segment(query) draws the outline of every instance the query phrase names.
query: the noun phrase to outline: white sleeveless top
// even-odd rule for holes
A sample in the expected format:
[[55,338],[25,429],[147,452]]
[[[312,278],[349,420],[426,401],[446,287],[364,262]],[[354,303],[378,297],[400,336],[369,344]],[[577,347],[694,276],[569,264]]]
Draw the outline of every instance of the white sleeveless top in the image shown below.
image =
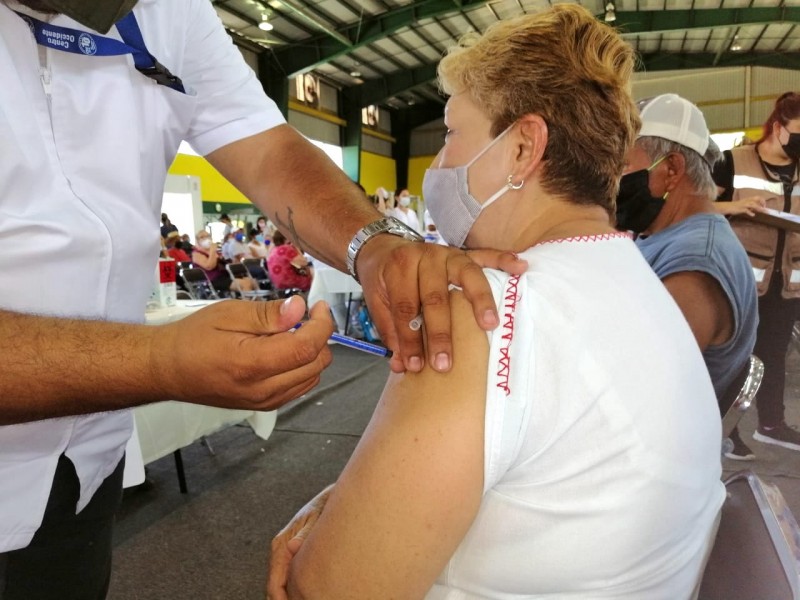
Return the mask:
[[521,278],[487,270],[498,303],[502,325],[491,334],[485,424],[484,498],[474,523],[427,597],[431,600],[551,598],[688,599],[697,580],[715,519],[725,497],[720,460],[721,425],[715,395],[698,346],[679,309],[625,233],[547,242],[520,255],[531,265]]

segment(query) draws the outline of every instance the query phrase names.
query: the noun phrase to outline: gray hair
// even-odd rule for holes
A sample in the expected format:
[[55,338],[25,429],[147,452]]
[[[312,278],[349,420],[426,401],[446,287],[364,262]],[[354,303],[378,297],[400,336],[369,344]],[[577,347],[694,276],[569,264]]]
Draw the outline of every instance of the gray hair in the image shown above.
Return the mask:
[[717,187],[712,178],[713,165],[723,157],[716,143],[709,139],[709,147],[704,156],[699,155],[696,151],[677,143],[659,137],[649,136],[642,136],[636,139],[652,161],[656,160],[670,153],[680,153],[685,157],[686,176],[691,183],[695,191],[711,200],[717,198]]

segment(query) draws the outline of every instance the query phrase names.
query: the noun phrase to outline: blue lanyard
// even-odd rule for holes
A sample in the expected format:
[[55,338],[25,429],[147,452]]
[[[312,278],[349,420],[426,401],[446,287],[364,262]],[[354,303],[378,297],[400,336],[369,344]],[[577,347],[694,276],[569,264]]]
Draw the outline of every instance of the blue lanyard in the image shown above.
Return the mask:
[[20,17],[28,23],[37,44],[56,50],[89,56],[115,56],[129,54],[133,56],[135,68],[140,72],[158,83],[185,94],[184,87],[180,79],[169,72],[147,49],[134,14],[130,12],[115,24],[123,41],[69,28],[51,25],[30,16],[17,12]]

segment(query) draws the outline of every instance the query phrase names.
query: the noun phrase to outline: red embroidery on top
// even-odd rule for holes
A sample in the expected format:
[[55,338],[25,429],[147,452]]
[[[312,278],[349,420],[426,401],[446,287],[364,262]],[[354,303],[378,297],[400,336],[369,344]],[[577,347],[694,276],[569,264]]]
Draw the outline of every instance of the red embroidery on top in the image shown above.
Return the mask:
[[498,380],[496,387],[503,390],[507,397],[511,391],[509,385],[511,356],[510,353],[510,347],[513,339],[515,311],[519,300],[518,287],[520,276],[514,276],[509,279],[503,301],[503,307],[502,322],[503,334],[501,338],[505,343],[500,349],[500,355],[497,373]]
[[535,246],[553,243],[580,242],[586,242],[603,241],[618,238],[625,238],[632,239],[632,235],[628,232],[615,232],[611,233],[578,236],[549,240],[537,243]]

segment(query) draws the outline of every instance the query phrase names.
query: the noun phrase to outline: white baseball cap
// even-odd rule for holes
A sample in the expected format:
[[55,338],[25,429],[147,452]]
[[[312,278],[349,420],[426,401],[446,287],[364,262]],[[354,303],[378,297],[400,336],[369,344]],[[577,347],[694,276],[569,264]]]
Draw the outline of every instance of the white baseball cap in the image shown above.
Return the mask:
[[637,103],[642,123],[638,137],[649,136],[662,138],[684,146],[695,151],[708,162],[706,154],[712,141],[703,114],[697,106],[676,94],[669,93],[642,100]]

